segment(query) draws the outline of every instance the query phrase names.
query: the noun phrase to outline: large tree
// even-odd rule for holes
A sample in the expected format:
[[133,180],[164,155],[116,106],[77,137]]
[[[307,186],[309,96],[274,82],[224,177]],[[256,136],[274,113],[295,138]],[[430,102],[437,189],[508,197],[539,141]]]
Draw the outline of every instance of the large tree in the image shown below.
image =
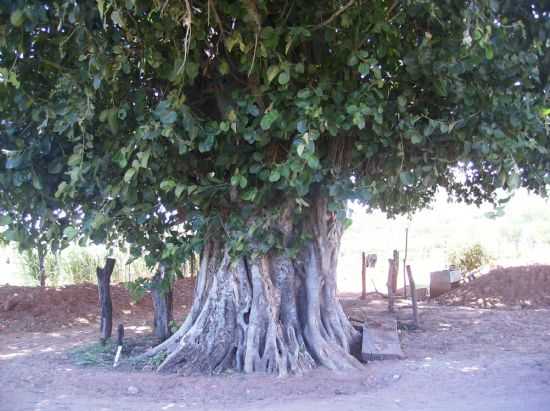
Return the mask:
[[[346,317],[337,299],[335,278],[340,239],[347,223],[346,200],[357,200],[391,214],[408,212],[427,205],[438,187],[444,187],[458,200],[476,203],[495,200],[497,190],[524,187],[544,195],[550,178],[548,118],[550,17],[545,2],[471,0],[311,1],[223,0],[13,0],[0,2],[0,137],[5,160],[0,190],[37,190],[34,180],[47,185],[67,209],[78,210],[74,228],[98,243],[121,237],[137,252],[163,259],[183,257],[199,244],[202,248],[194,303],[183,325],[171,338],[147,354],[161,358],[163,370],[218,372],[228,369],[286,374],[319,365],[335,369],[355,368],[359,336]],[[14,165],[8,161],[19,155],[28,155],[31,162]],[[33,163],[46,160],[52,167],[33,172]],[[47,140],[48,151],[32,148]]]

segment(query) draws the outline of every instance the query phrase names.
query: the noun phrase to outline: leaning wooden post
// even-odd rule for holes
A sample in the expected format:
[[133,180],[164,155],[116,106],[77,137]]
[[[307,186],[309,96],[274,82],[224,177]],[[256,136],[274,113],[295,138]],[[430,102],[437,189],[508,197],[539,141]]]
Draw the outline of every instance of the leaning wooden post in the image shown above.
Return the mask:
[[365,253],[366,252],[362,252],[362,273],[361,271],[362,279],[362,290],[361,299],[364,300],[366,299],[366,275],[367,257]]
[[405,246],[403,262],[403,277],[404,289],[403,287],[404,293],[404,298],[407,298],[407,282],[406,267],[408,251],[408,235],[409,229],[408,226],[405,230]]
[[397,280],[399,269],[399,251],[394,249],[393,254],[393,260],[394,268],[392,282],[392,289],[394,296],[397,292]]
[[389,266],[388,273],[387,283],[388,297],[388,311],[390,312],[394,312],[394,298],[393,289],[394,267],[394,263],[392,259],[388,259]]
[[154,315],[154,335],[162,341],[163,341],[169,338],[171,334],[170,323],[172,320],[172,310],[173,303],[172,287],[170,283],[167,287],[163,287],[163,281],[168,281],[164,267],[160,267],[159,271],[153,276],[151,294],[153,303]]
[[407,274],[408,276],[411,295],[413,314],[413,322],[415,327],[417,328],[418,326],[418,321],[417,302],[417,298],[415,284],[413,277],[412,272],[410,265],[407,265],[406,268]]
[[98,283],[99,302],[101,311],[100,332],[100,338],[102,343],[104,343],[112,336],[112,301],[110,291],[110,283],[112,272],[113,272],[116,260],[112,258],[107,258],[104,268],[97,267],[96,271]]

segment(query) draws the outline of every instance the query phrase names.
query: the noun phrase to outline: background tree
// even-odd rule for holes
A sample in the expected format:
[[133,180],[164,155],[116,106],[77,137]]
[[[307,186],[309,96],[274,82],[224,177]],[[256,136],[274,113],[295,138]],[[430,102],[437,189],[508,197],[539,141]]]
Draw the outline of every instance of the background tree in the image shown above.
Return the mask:
[[[164,356],[160,370],[219,372],[229,368],[245,371],[297,372],[320,364],[337,370],[354,367],[359,338],[337,301],[335,276],[340,239],[346,224],[346,200],[355,199],[391,214],[413,211],[428,204],[437,188],[444,187],[458,200],[477,204],[495,200],[495,190],[522,187],[546,195],[550,143],[545,121],[548,97],[549,14],[544,2],[442,1],[319,1],[312,10],[311,2],[131,0],[127,1],[18,0],[1,3],[0,104],[2,143],[24,153],[37,142],[50,137],[52,149],[40,156],[61,168],[51,186],[63,207],[81,211],[73,226],[97,243],[120,237],[152,256],[177,256],[198,245],[202,247],[194,304],[183,326],[170,338],[147,354]],[[17,180],[7,170],[1,186],[8,193],[18,184],[32,190],[32,172]]]

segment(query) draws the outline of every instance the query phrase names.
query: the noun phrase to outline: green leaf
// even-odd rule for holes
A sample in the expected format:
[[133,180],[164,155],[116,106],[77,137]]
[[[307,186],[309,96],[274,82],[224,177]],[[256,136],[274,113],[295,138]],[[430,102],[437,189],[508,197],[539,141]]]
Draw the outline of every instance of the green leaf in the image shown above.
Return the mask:
[[170,125],[176,122],[177,118],[177,113],[173,111],[166,111],[168,112],[164,112],[160,118],[160,120],[163,124],[164,125]]
[[219,65],[218,69],[221,75],[226,75],[230,72],[230,68],[228,63],[224,60],[222,60]]
[[401,111],[405,111],[407,103],[407,100],[405,96],[401,95],[400,95],[397,100],[399,109]]
[[290,76],[288,72],[289,71],[284,71],[280,73],[278,79],[279,84],[284,85],[288,84],[289,80],[290,80]]
[[72,226],[69,226],[65,228],[63,232],[63,236],[68,240],[70,241],[74,239],[77,235],[78,233],[76,229]]
[[301,99],[306,99],[310,97],[312,93],[310,89],[302,89],[297,93],[297,97]]
[[306,121],[302,120],[301,120],[297,122],[296,128],[298,132],[303,134],[304,133],[308,131],[308,126]]
[[37,190],[41,190],[44,188],[40,179],[37,175],[33,173],[32,182],[33,187]]
[[125,153],[121,150],[120,150],[116,152],[112,159],[114,163],[115,163],[122,169],[126,167],[128,163]]
[[10,216],[6,215],[1,215],[0,218],[0,226],[7,226],[12,223],[12,219]]
[[368,75],[370,71],[370,67],[369,64],[365,63],[361,63],[358,68],[359,72],[362,76],[364,76]]
[[227,132],[229,130],[230,126],[228,122],[224,121],[222,121],[221,123],[220,121],[219,127],[222,132]]
[[130,183],[133,177],[136,173],[136,169],[132,168],[131,168],[127,170],[123,178],[126,183]]
[[402,184],[406,186],[409,186],[413,184],[414,182],[414,175],[410,172],[406,171],[400,173],[400,179]]
[[161,182],[160,185],[161,190],[165,191],[169,191],[176,187],[177,184],[176,183],[173,179],[166,179]]
[[10,22],[13,26],[18,27],[20,27],[23,23],[25,19],[24,13],[21,9],[17,9],[11,14],[10,18]]
[[242,189],[246,188],[246,187],[248,183],[247,178],[241,175],[239,179],[239,185]]
[[113,22],[114,23],[120,27],[123,28],[125,27],[124,21],[119,11],[117,10],[116,10],[111,13],[111,19]]
[[179,198],[184,190],[186,189],[186,186],[182,184],[177,184],[176,188],[175,189],[175,194],[176,198]]
[[199,151],[202,153],[207,152],[211,150],[214,144],[215,139],[214,135],[210,134],[208,135],[199,144]]
[[230,180],[230,184],[233,186],[237,186],[239,183],[239,175],[233,175]]
[[101,19],[103,19],[104,15],[104,4],[105,0],[97,0],[97,3],[98,9]]
[[270,173],[269,177],[269,181],[271,182],[275,182],[279,181],[279,180],[281,176],[279,172],[280,171],[274,170]]
[[198,63],[197,63],[193,61],[189,61],[186,63],[185,72],[189,79],[193,81],[193,80],[198,76],[200,67],[199,67]]
[[274,122],[278,119],[279,115],[278,111],[277,110],[273,110],[264,114],[260,123],[261,128],[264,130],[269,130]]
[[254,201],[255,198],[257,194],[257,189],[255,188],[251,188],[247,190],[241,195],[241,198],[246,201]]
[[355,125],[360,129],[364,129],[366,125],[364,116],[361,113],[357,112],[353,115],[353,119],[352,120],[354,125]]
[[5,163],[5,168],[8,169],[15,169],[19,168],[22,164],[24,159],[24,154],[21,150],[17,152],[11,152],[8,157]]
[[353,66],[357,65],[359,61],[357,56],[356,54],[352,54],[348,59],[347,64],[349,66]]
[[419,133],[415,131],[414,130],[411,134],[410,138],[412,143],[415,144],[421,144],[424,140],[423,136]]
[[271,83],[272,81],[277,75],[280,71],[280,70],[279,66],[275,65],[271,66],[267,69],[267,77],[268,83]]
[[298,144],[297,148],[297,152],[298,156],[302,157],[305,147],[305,145],[303,144]]

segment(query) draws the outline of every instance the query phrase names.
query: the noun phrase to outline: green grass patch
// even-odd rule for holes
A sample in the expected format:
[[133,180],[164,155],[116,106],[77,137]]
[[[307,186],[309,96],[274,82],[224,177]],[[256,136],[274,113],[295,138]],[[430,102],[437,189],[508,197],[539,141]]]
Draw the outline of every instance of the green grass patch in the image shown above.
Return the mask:
[[98,342],[78,347],[69,352],[69,357],[76,365],[84,367],[92,366],[99,367],[112,367],[116,351],[116,346],[113,342],[109,341],[104,344],[104,345]]

